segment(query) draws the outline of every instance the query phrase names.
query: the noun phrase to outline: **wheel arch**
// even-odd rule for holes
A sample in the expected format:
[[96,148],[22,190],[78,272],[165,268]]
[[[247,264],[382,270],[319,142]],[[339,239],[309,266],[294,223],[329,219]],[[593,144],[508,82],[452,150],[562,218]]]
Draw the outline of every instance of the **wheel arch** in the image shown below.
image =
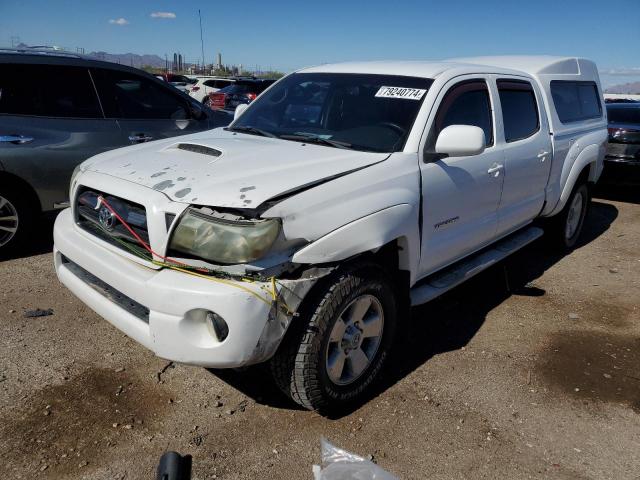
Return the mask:
[[20,192],[24,193],[25,197],[30,204],[32,208],[36,209],[36,211],[41,212],[42,210],[40,199],[36,192],[30,184],[20,177],[6,171],[0,170],[0,190],[4,187],[8,187],[19,190]]
[[568,174],[558,201],[552,212],[547,216],[552,216],[561,212],[569,198],[575,186],[580,182],[587,182],[594,185],[600,174],[598,166],[598,161],[600,154],[600,145],[591,144],[582,150],[575,160]]

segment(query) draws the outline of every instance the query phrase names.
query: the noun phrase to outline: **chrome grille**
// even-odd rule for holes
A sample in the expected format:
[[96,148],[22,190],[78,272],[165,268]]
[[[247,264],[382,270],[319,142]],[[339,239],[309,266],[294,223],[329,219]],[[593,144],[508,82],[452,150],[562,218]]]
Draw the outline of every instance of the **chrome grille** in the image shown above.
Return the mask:
[[149,243],[146,213],[144,206],[100,191],[81,186],[76,194],[75,209],[75,221],[83,229],[107,242],[133,253],[139,254],[150,258],[133,234],[103,205],[98,206],[98,199],[101,195],[117,213],[145,243]]

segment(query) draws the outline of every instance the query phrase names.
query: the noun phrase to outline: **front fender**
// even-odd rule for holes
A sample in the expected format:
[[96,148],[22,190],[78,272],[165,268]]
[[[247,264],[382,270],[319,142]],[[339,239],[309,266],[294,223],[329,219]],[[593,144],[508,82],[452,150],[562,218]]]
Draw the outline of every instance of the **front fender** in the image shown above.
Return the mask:
[[306,246],[294,254],[292,261],[296,263],[307,264],[319,264],[340,261],[364,252],[375,250],[394,240],[401,239],[400,268],[410,270],[412,279],[415,274],[415,266],[411,259],[418,258],[419,243],[418,210],[414,205],[406,204],[401,204],[384,209],[361,218],[343,226],[327,234]]

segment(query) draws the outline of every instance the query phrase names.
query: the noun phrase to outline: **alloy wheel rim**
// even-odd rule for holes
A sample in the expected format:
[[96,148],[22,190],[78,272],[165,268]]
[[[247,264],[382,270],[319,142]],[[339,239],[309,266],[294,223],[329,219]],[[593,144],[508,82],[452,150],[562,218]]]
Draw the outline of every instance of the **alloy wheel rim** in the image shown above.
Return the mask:
[[15,235],[17,231],[19,222],[17,210],[9,200],[1,196],[0,197],[0,247],[6,245]]
[[578,229],[581,218],[583,205],[583,197],[582,193],[577,193],[573,199],[568,213],[567,218],[565,230],[565,235],[567,239],[571,239],[575,234]]
[[382,339],[384,324],[384,312],[380,302],[374,295],[364,294],[351,301],[338,317],[332,328],[326,349],[325,360],[326,370],[330,380],[337,385],[347,385],[356,381],[368,368],[374,360]]

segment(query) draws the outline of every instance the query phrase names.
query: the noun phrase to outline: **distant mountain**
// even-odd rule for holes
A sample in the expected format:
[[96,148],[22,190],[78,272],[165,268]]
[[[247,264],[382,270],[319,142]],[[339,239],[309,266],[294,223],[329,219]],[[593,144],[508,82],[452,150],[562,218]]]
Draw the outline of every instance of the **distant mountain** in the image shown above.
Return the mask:
[[157,55],[140,55],[131,53],[117,54],[112,54],[101,51],[97,52],[92,52],[87,55],[97,59],[136,67],[149,66],[159,68],[165,67],[165,59]]
[[[118,54],[113,54],[102,51],[92,52],[86,55],[95,59],[137,67],[149,66],[157,68],[165,68],[165,59],[157,55],[142,55],[130,53]],[[30,45],[24,43],[20,43],[13,48],[22,49],[48,49],[56,51],[67,51],[71,53],[77,53],[70,49],[68,50],[62,47],[39,45],[38,46]]]
[[605,90],[605,93],[620,94],[640,94],[640,82],[633,82],[624,84],[620,85],[617,85],[610,87]]

